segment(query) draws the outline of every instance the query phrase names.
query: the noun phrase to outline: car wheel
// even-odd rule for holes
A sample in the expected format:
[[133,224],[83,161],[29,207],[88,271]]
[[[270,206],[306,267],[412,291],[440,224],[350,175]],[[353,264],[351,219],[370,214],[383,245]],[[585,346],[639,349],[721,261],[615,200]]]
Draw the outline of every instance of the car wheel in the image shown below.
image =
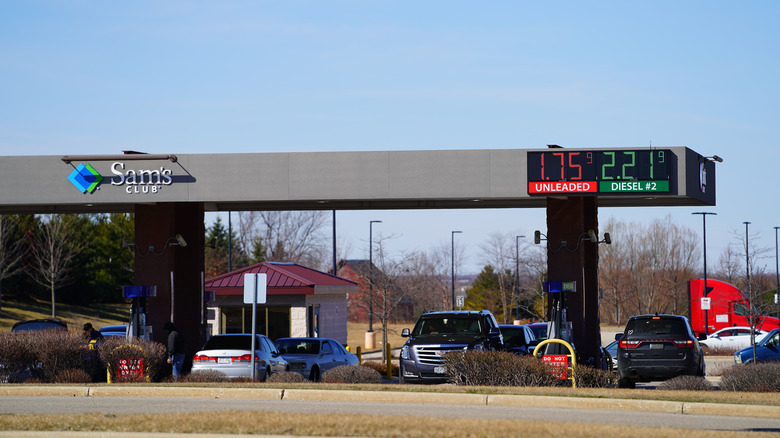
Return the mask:
[[618,381],[618,388],[622,388],[635,389],[636,385],[636,382],[630,379],[624,378],[620,378]]
[[269,378],[271,374],[271,370],[270,367],[267,367],[264,372],[264,374],[262,377],[261,382],[265,382]]
[[406,382],[404,376],[404,372],[402,364],[400,367],[399,365],[399,384],[405,384]]
[[319,382],[320,380],[320,371],[318,367],[314,366],[311,371],[310,373],[309,380],[310,380],[314,382]]

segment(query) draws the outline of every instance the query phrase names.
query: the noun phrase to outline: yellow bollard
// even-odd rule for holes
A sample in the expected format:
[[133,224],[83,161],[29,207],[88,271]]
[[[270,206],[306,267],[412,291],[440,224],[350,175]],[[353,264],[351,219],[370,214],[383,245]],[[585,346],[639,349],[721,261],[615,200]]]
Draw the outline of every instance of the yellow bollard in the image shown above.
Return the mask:
[[362,356],[362,351],[361,346],[357,346],[356,349],[356,353],[355,353],[358,359],[358,363],[361,364],[362,364],[362,359],[361,354]]
[[392,379],[392,366],[391,349],[391,345],[387,342],[386,349],[386,376],[388,380]]

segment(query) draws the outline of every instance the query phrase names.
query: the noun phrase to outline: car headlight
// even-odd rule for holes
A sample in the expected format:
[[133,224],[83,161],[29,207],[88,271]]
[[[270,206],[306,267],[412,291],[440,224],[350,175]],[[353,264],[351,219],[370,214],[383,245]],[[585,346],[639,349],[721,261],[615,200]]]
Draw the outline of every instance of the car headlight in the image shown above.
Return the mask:
[[475,344],[472,350],[477,351],[484,351],[485,349],[484,345],[480,343],[480,344]]
[[401,350],[400,355],[401,359],[410,360],[409,347],[408,345],[404,345]]
[[742,363],[742,360],[741,355],[734,355],[734,359],[736,364],[738,364],[738,365]]

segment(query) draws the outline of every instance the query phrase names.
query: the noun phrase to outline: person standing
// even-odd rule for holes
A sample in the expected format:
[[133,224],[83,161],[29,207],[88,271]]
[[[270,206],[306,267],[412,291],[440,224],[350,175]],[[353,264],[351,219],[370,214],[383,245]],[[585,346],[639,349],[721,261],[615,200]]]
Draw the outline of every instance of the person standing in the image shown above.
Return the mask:
[[167,362],[172,365],[172,373],[174,381],[180,381],[185,355],[184,352],[184,344],[183,337],[172,322],[166,322],[164,329],[169,333],[168,338],[168,358]]
[[85,341],[82,357],[84,360],[85,371],[90,375],[92,381],[95,382],[99,380],[103,369],[99,360],[98,347],[99,343],[103,340],[103,335],[97,330],[95,330],[92,324],[88,322],[83,325],[83,337]]

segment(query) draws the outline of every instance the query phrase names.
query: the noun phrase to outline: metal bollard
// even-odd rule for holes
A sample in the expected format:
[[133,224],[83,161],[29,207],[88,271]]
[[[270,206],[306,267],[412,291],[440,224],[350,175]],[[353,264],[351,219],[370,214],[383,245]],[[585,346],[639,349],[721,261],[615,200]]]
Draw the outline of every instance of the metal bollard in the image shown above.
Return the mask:
[[358,363],[361,364],[362,364],[362,359],[361,354],[362,356],[362,351],[361,346],[357,346],[356,348],[356,352],[355,353],[358,359]]

